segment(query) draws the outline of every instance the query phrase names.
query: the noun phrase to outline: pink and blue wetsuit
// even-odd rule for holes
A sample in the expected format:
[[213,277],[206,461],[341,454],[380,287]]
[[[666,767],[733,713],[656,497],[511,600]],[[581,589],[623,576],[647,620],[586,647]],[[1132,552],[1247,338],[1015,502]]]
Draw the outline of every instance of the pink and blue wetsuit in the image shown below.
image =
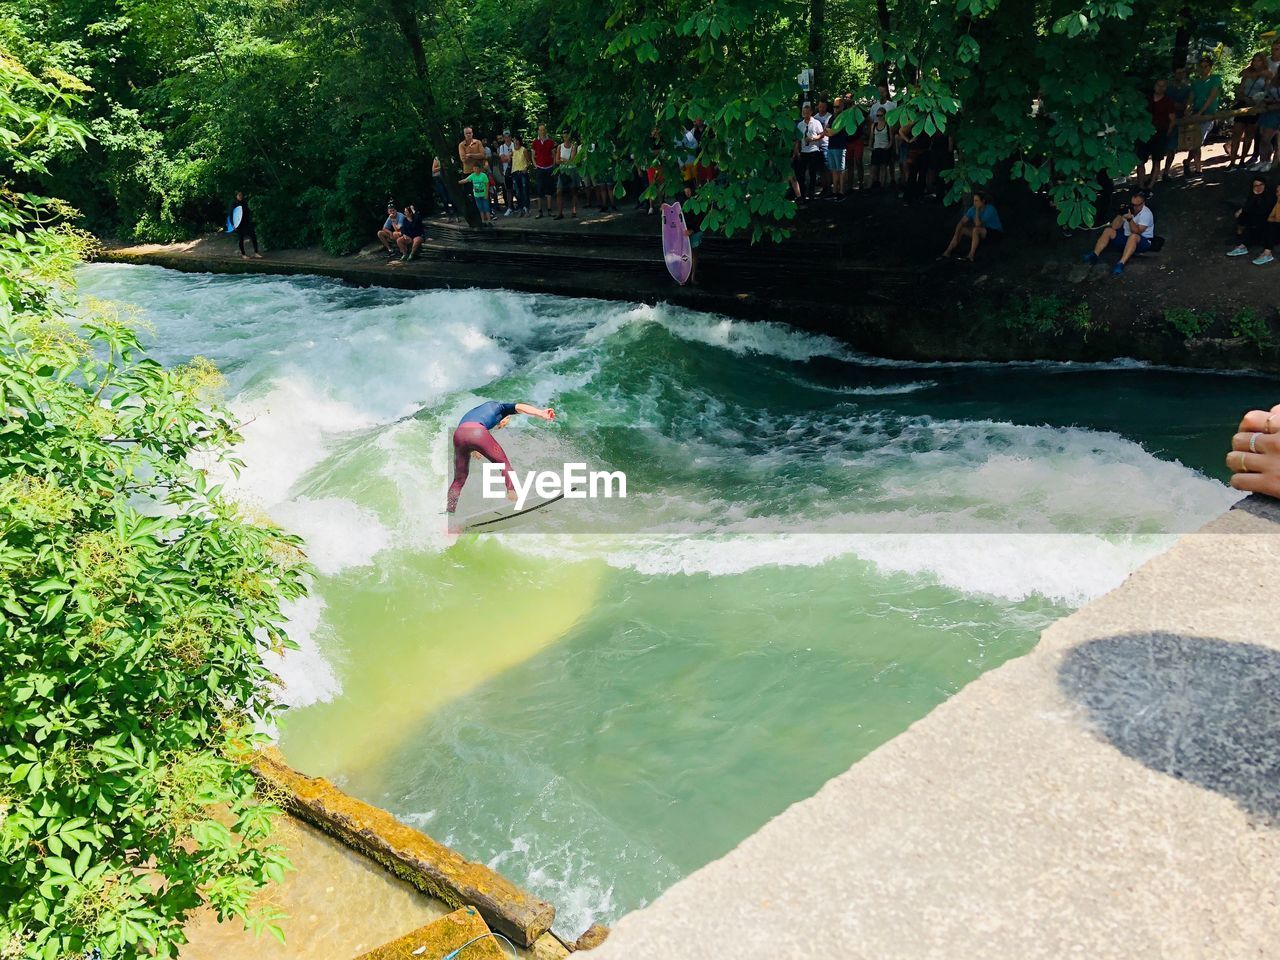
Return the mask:
[[463,416],[453,435],[453,443],[455,452],[454,469],[454,478],[448,493],[447,509],[451,513],[455,511],[461,492],[468,478],[471,455],[477,452],[491,462],[502,464],[504,481],[508,490],[513,490],[510,461],[490,431],[504,419],[516,413],[516,404],[490,401],[471,409]]

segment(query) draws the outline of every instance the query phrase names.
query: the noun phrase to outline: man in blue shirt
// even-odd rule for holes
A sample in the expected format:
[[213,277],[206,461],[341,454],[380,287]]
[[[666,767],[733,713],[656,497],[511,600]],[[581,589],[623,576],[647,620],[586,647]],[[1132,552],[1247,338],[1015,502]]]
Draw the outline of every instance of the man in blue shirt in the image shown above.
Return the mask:
[[970,242],[966,259],[970,262],[974,262],[979,245],[985,240],[994,241],[1003,235],[1003,226],[997,211],[985,190],[972,194],[972,206],[968,208],[956,227],[950,242],[939,259],[951,257],[956,249],[966,239]]
[[398,256],[397,245],[405,224],[405,218],[403,214],[399,213],[394,203],[389,202],[387,206],[387,218],[382,228],[377,235],[378,239],[389,256]]

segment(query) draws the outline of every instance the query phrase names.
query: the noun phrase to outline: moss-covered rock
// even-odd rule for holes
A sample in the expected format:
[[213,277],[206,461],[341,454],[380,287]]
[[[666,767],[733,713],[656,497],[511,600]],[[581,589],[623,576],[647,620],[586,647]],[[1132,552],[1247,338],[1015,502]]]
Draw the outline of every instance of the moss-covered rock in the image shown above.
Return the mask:
[[469,907],[458,910],[360,956],[356,960],[440,960],[452,951],[472,941],[465,951],[465,960],[507,960],[507,953],[501,949],[499,941],[489,935],[489,929],[477,911]]
[[552,905],[529,894],[482,863],[471,862],[457,852],[400,821],[387,812],[349,796],[324,779],[307,777],[290,768],[276,750],[265,751],[255,764],[255,773],[285,804],[288,811],[376,861],[412,885],[451,906],[474,906],[490,926],[523,947],[533,946],[548,931],[556,913]]

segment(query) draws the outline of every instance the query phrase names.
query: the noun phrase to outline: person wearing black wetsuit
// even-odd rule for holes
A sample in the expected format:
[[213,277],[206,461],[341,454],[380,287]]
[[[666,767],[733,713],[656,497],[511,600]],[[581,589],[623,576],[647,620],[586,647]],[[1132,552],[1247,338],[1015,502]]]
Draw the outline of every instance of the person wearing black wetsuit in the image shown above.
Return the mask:
[[261,259],[256,235],[256,231],[250,207],[243,192],[237,191],[236,196],[236,205],[241,206],[241,220],[235,231],[238,237],[239,252],[242,258],[248,259],[245,250],[245,241],[247,237],[251,241],[253,249],[253,257]]
[[511,463],[490,431],[502,428],[514,414],[524,414],[550,421],[555,420],[555,411],[550,408],[542,409],[523,403],[506,403],[491,401],[481,404],[464,414],[453,434],[454,458],[454,477],[448,493],[447,509],[450,514],[455,511],[462,490],[468,478],[471,456],[481,456],[491,462],[502,464],[508,499],[515,500],[514,487],[511,478]]

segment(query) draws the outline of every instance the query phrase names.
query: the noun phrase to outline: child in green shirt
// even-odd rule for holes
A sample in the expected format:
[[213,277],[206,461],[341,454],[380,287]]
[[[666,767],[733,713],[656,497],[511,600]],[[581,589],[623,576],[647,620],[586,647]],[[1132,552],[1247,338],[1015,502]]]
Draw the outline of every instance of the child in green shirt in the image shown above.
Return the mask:
[[482,223],[487,224],[491,223],[491,211],[489,199],[490,180],[488,174],[477,166],[473,166],[470,173],[458,183],[463,184],[471,184],[474,200],[481,217]]

